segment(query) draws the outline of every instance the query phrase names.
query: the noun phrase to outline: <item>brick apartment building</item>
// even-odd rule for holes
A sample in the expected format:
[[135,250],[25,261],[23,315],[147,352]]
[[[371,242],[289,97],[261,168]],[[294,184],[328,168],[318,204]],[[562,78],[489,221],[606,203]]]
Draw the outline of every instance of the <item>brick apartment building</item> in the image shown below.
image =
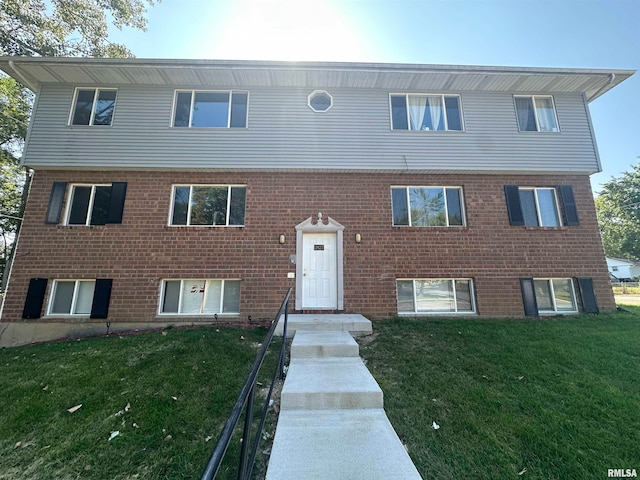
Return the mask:
[[0,58],[0,68],[37,92],[23,163],[35,171],[2,314],[0,343],[12,344],[104,330],[107,321],[113,329],[204,322],[246,322],[271,319],[288,287],[294,287],[293,311],[354,311],[378,320],[396,315],[532,316],[613,310],[615,306],[597,224],[589,175],[601,170],[587,104],[632,75],[632,71],[423,65],[117,59],[18,58]]

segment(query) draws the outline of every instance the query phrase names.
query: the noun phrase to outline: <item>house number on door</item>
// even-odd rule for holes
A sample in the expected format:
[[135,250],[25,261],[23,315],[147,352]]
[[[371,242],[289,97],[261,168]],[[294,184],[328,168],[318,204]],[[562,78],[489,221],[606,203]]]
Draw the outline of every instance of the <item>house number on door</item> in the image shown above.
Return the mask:
[[324,245],[316,245],[318,244],[314,245],[314,250],[317,251],[323,251],[324,249]]

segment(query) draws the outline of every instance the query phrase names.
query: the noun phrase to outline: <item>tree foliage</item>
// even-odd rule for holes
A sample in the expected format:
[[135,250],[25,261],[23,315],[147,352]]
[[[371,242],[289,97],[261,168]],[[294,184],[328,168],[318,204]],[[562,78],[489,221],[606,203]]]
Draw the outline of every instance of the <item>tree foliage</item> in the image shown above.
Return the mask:
[[614,178],[605,183],[596,201],[596,207],[605,253],[609,257],[640,259],[640,161],[631,170],[623,173],[620,177]]
[[[132,53],[127,47],[110,41],[108,29],[111,24],[120,29],[127,27],[146,30],[146,9],[161,0],[0,0],[0,55],[25,56],[45,56],[132,57]],[[19,160],[26,135],[32,100],[32,93],[11,78],[0,76],[0,278],[3,276],[11,244],[18,230],[24,207],[23,186],[28,183],[30,173],[19,166]]]
[[146,6],[155,4],[154,0],[3,0],[0,9],[0,50],[4,55],[118,57],[132,56],[131,52],[123,45],[110,42],[108,28],[111,23],[118,28],[129,27],[146,30]]

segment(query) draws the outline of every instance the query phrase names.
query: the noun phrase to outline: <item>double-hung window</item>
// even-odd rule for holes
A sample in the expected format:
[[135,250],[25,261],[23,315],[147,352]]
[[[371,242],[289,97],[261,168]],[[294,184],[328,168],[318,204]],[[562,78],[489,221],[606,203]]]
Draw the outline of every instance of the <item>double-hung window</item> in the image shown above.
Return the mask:
[[514,96],[516,110],[519,129],[521,131],[554,132],[559,131],[554,102],[552,96]]
[[464,218],[462,192],[462,187],[391,187],[392,198],[393,226],[415,226],[422,227],[445,226],[464,226]]
[[244,91],[215,91],[177,90],[175,94],[173,119],[172,126],[177,127],[233,128],[247,128],[248,92]]
[[[70,190],[65,217],[65,225],[104,225],[108,223],[121,223],[126,191],[126,182],[117,182],[112,184],[72,184]],[[47,223],[57,223],[55,212],[51,212],[54,206],[58,208],[59,203],[55,199],[66,186],[65,182],[55,182],[50,201],[50,207],[47,217]],[[49,215],[52,217],[50,222]]]
[[70,125],[107,126],[112,124],[114,110],[116,101],[117,89],[95,88],[77,88],[75,91],[73,105],[70,118]]
[[399,314],[424,313],[428,314],[447,313],[475,313],[475,306],[473,288],[473,281],[469,279],[401,279],[397,280],[397,306]]
[[177,226],[243,226],[245,219],[246,186],[238,185],[176,185],[173,189],[172,211],[170,217],[170,225]]
[[505,192],[509,217],[511,225],[537,226],[542,227],[577,226],[579,222],[573,190],[570,185],[562,185],[558,187],[523,187],[511,185],[505,185]]
[[164,280],[162,287],[160,314],[197,315],[238,314],[240,310],[240,280],[180,279],[182,280]]
[[459,131],[463,130],[460,100],[459,95],[429,95],[407,94],[390,94],[392,130],[440,131]]

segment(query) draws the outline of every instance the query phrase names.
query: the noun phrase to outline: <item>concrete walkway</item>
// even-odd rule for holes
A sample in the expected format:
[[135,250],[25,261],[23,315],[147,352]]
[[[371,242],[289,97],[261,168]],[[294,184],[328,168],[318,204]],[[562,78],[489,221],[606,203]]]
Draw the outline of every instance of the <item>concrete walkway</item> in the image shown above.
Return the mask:
[[267,472],[266,480],[384,480],[393,479],[412,480],[421,478],[383,410],[383,393],[359,356],[359,348],[352,335],[371,334],[371,322],[360,315],[289,315],[288,336],[295,335],[291,347],[291,360],[281,395],[281,409]]

